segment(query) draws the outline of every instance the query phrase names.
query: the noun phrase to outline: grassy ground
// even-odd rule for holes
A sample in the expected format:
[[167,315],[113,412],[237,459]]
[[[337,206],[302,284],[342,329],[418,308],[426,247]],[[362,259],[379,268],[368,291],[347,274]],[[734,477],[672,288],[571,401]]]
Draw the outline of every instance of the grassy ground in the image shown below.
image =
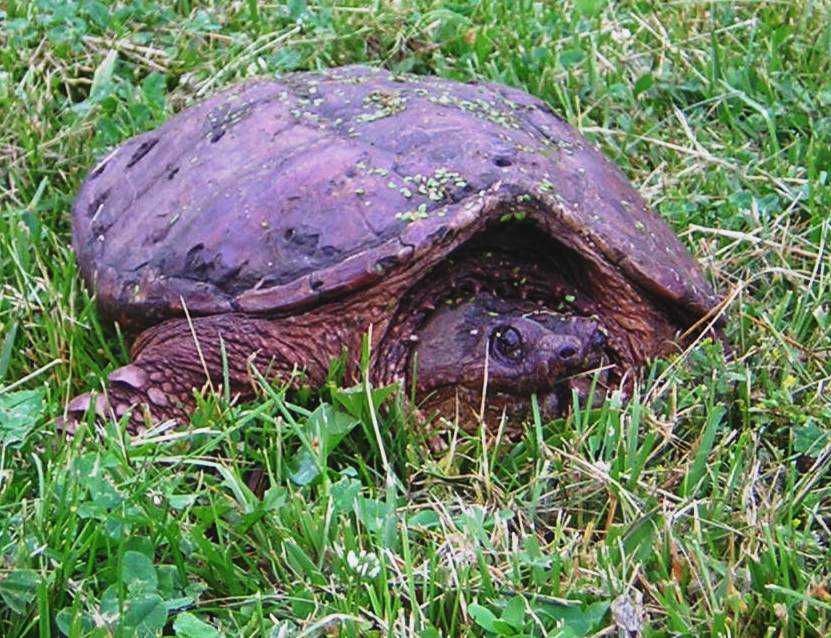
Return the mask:
[[[133,1],[111,5],[95,0],[6,0],[0,6],[0,557],[0,635],[336,636],[616,636],[627,626],[645,636],[822,636],[830,633],[831,460],[829,211],[831,207],[831,16],[826,2],[568,2],[472,0],[260,4]],[[286,398],[279,389],[268,389],[257,403],[238,406],[210,398],[195,417],[193,432],[129,441],[114,424],[67,441],[55,433],[53,419],[76,392],[99,385],[107,371],[127,361],[124,339],[98,319],[90,294],[80,283],[67,240],[71,199],[86,171],[118,141],[162,122],[170,113],[240,78],[359,61],[462,79],[487,78],[522,87],[550,102],[619,164],[710,272],[714,285],[730,301],[726,314],[731,355],[708,342],[646,371],[636,401],[575,412],[553,423],[530,423],[524,440],[512,446],[485,436],[464,437],[437,458],[413,433],[394,398],[385,399],[376,436],[365,390],[328,388],[318,396]],[[253,467],[264,470],[262,499],[245,484]],[[316,458],[305,451],[304,442],[317,433],[327,442]]]

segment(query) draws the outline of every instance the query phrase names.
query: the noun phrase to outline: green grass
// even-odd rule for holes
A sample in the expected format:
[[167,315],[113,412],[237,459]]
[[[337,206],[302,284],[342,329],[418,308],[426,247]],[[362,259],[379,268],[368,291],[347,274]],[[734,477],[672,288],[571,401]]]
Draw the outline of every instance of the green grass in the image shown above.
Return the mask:
[[[831,221],[831,17],[827,2],[544,2],[480,0],[259,4],[132,1],[111,6],[95,0],[5,0],[0,10],[0,635],[355,636],[616,636],[628,613],[646,636],[826,636],[831,630],[829,547],[831,540],[831,313]],[[56,434],[53,420],[67,400],[127,361],[125,338],[98,318],[90,292],[81,285],[69,245],[70,203],[84,175],[114,144],[164,121],[171,113],[243,77],[355,62],[460,79],[490,79],[521,87],[546,100],[617,162],[709,271],[716,289],[729,301],[725,315],[730,354],[707,342],[645,371],[635,400],[573,411],[565,420],[529,424],[522,440],[511,444],[490,434],[460,435],[445,453],[433,456],[396,398],[377,390],[326,388],[318,395],[289,396],[265,385],[259,402],[230,406],[222,397],[205,400],[188,431],[128,439],[116,424],[85,428],[73,441]],[[313,436],[324,444],[308,452]]]

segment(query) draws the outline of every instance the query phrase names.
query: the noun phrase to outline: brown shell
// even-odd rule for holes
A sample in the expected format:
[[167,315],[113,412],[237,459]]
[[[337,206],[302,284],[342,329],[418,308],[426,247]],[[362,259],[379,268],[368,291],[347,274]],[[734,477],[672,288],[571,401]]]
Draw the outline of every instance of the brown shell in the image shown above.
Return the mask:
[[298,73],[274,80],[254,80],[236,86],[182,112],[161,127],[128,140],[103,159],[87,177],[73,208],[73,239],[83,275],[95,288],[104,311],[128,323],[143,325],[181,313],[182,300],[194,315],[234,311],[284,315],[380,282],[390,273],[417,259],[440,259],[445,252],[430,249],[439,241],[452,248],[446,237],[462,236],[498,208],[528,207],[536,212],[536,224],[559,241],[604,264],[653,298],[667,302],[684,316],[701,316],[717,302],[701,271],[665,223],[648,208],[620,171],[542,102],[518,90],[495,84],[467,84],[430,77],[402,76],[374,68],[346,67],[319,73]]

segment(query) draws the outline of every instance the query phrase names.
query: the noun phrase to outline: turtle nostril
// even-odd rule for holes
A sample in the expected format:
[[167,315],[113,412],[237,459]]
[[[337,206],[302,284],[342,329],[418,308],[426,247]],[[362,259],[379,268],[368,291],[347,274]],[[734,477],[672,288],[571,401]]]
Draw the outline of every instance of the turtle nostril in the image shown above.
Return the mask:
[[577,351],[574,347],[570,346],[565,346],[559,351],[558,356],[562,359],[567,359],[575,355]]

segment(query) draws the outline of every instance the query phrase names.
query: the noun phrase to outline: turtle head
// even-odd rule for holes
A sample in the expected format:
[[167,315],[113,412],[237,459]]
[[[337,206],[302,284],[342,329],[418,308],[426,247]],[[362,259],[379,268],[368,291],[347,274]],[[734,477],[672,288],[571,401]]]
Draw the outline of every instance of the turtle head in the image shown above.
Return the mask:
[[487,387],[487,404],[493,409],[512,413],[528,411],[530,394],[537,393],[546,417],[558,416],[568,389],[567,379],[578,373],[597,368],[606,345],[606,336],[596,319],[565,315],[546,310],[531,302],[507,301],[481,294],[469,301],[443,307],[432,314],[419,333],[413,364],[417,391],[427,407],[437,409],[440,413],[455,412],[444,405],[449,401],[467,403],[478,413],[483,388]]

